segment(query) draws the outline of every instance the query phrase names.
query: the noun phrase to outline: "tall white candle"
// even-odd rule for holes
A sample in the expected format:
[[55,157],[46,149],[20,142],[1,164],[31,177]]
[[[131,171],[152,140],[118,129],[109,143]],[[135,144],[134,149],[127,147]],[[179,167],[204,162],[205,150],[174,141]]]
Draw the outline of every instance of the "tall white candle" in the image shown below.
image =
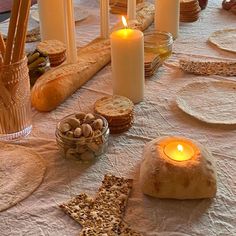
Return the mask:
[[180,1],[178,0],[156,0],[155,3],[155,28],[156,30],[170,32],[173,36],[173,38],[177,38],[178,37],[179,25],[179,11]]
[[112,70],[112,74],[113,94],[117,95],[121,95],[127,97],[135,103],[142,101],[144,96],[144,43],[143,34],[140,30],[126,29],[122,29],[112,33],[110,39],[111,37],[111,52]]
[[75,26],[74,13],[73,0],[64,0],[65,19],[65,24],[64,22],[66,34],[67,55],[67,63],[73,63],[77,62],[77,52],[75,34]]
[[100,36],[103,38],[108,38],[109,36],[109,0],[100,0]]
[[59,40],[65,43],[66,43],[66,38],[64,28],[64,6],[63,1],[65,0],[38,0],[39,15],[40,23],[40,27],[41,39],[43,40],[47,40],[54,39]]
[[128,19],[131,20],[135,20],[136,18],[136,0],[128,0],[127,13]]

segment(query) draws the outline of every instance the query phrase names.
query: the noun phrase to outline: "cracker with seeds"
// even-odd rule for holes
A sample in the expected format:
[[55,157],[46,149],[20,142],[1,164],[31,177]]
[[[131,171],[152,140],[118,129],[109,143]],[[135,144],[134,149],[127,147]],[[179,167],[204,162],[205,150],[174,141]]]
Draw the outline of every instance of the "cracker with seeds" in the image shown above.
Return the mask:
[[104,235],[106,234],[110,236],[115,235],[127,235],[137,236],[141,235],[133,230],[121,221],[127,202],[128,197],[130,193],[132,186],[132,179],[127,179],[121,178],[110,175],[105,175],[102,185],[99,189],[94,201],[85,194],[81,194],[71,200],[67,203],[60,205],[63,210],[75,220],[81,224],[84,228],[80,234],[81,236],[92,235]]

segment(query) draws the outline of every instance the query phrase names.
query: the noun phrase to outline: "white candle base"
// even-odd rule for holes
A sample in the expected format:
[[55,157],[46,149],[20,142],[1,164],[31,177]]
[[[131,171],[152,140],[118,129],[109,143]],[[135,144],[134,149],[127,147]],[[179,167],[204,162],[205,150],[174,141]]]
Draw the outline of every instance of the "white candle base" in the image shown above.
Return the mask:
[[[144,194],[159,198],[189,199],[211,198],[216,195],[217,185],[215,164],[214,159],[206,147],[187,139],[179,137],[161,137],[150,142],[145,146],[143,154],[144,155],[144,159],[141,165],[140,174],[140,178],[141,188]],[[177,140],[191,143],[194,147],[194,154],[191,159],[184,161],[176,161],[171,159],[165,154],[164,149],[169,142],[174,142]]]

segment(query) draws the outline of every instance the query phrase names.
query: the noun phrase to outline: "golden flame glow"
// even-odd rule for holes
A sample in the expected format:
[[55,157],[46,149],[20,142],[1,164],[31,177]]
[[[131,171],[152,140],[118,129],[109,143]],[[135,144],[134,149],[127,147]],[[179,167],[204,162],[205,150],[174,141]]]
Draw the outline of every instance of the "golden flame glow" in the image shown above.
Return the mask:
[[179,152],[183,152],[183,147],[180,143],[179,145],[178,143],[177,148]]
[[123,15],[122,18],[122,22],[125,28],[129,27],[128,26],[126,19]]

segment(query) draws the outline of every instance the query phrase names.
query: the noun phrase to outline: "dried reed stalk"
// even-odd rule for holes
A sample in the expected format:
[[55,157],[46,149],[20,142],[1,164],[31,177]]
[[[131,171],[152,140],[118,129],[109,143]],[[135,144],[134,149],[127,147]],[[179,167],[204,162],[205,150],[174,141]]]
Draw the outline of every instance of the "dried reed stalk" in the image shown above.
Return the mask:
[[7,65],[11,63],[12,53],[14,41],[17,25],[19,13],[20,6],[21,4],[21,0],[14,0],[12,9],[11,14],[9,26],[7,40],[6,51],[4,59],[4,64]]
[[13,52],[12,63],[16,62],[22,59],[23,59],[24,55],[25,44],[27,31],[28,21],[29,13],[31,4],[31,0],[22,0],[20,7],[19,14],[19,16],[17,28],[15,42]]
[[1,31],[0,34],[0,65],[3,64],[3,60],[5,53],[6,48],[5,43],[2,36]]

